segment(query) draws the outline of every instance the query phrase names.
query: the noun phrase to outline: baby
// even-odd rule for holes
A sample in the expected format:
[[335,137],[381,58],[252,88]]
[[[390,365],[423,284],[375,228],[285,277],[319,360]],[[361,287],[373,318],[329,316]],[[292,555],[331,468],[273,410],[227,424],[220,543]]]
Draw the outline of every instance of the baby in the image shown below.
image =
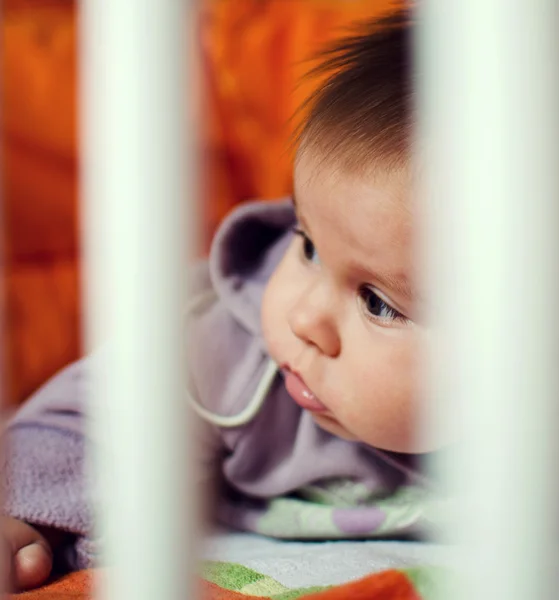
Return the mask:
[[[419,417],[418,391],[423,328],[418,317],[420,307],[414,283],[414,211],[410,157],[412,128],[411,45],[408,15],[401,13],[369,25],[327,52],[320,70],[329,79],[310,100],[295,160],[293,197],[282,201],[244,204],[226,219],[215,238],[209,260],[196,271],[190,340],[195,340],[189,361],[191,400],[203,423],[200,442],[205,468],[218,470],[221,479],[215,518],[224,525],[276,537],[304,539],[366,538],[414,533],[429,520],[430,504],[424,480],[417,470],[418,455],[432,450],[415,433]],[[84,408],[94,367],[102,370],[103,352],[66,368],[28,401],[8,426],[5,474],[4,536],[9,550],[11,581],[17,590],[43,583],[56,562],[70,569],[95,565],[99,541],[92,538],[92,500],[84,474]]]

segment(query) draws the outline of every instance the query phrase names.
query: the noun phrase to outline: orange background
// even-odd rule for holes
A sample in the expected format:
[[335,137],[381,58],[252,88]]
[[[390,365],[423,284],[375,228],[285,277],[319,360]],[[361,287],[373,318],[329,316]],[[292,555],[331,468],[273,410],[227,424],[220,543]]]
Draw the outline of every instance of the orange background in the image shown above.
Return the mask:
[[[74,0],[4,0],[2,20],[2,156],[4,281],[6,381],[8,403],[20,402],[57,370],[80,355],[80,279],[78,213],[79,169],[77,95],[78,69],[76,51],[77,24]],[[357,19],[383,14],[394,5],[390,0],[201,0],[199,30],[202,88],[199,106],[204,108],[199,148],[203,161],[202,223],[204,252],[219,221],[236,203],[255,198],[274,198],[291,191],[291,158],[287,147],[292,125],[289,119],[317,82],[305,81],[297,86],[310,64],[304,60]]]

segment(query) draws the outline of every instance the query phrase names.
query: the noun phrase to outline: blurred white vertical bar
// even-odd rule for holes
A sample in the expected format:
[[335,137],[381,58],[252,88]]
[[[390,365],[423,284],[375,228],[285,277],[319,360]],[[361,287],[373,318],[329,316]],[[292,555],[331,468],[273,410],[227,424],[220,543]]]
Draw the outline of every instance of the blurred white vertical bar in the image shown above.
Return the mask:
[[559,289],[559,38],[557,31],[559,4],[554,0],[511,2],[507,0],[427,0],[417,13],[421,27],[418,40],[420,139],[418,162],[426,174],[423,201],[431,209],[427,232],[431,291],[435,291],[429,314],[438,340],[435,363],[439,378],[433,389],[437,432],[457,434],[464,443],[440,467],[462,502],[461,511],[448,534],[462,544],[469,577],[462,596],[479,600],[551,599],[558,595],[555,584],[558,495],[559,312],[556,307]]
[[184,0],[81,0],[81,71],[84,251],[86,271],[86,336],[90,350],[109,339],[103,358],[103,377],[96,380],[92,402],[92,436],[100,441],[94,461],[99,479],[97,488],[101,501],[96,530],[105,544],[101,561],[110,567],[99,588],[99,595],[114,600],[194,599],[195,536],[193,532],[195,485],[187,486],[192,474],[192,453],[187,451],[188,431],[183,389],[184,363],[182,317],[185,268],[194,237],[193,205],[196,197],[194,181],[193,133],[187,137],[187,116],[191,110],[187,55],[193,45],[193,6]]

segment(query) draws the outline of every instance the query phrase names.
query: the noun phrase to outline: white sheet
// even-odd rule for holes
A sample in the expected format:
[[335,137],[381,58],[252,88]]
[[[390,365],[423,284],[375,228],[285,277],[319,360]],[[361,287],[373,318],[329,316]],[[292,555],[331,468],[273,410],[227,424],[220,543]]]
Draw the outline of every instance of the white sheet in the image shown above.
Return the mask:
[[420,565],[452,566],[456,552],[450,547],[441,545],[413,542],[374,541],[354,542],[283,542],[249,534],[233,533],[220,533],[207,538],[204,554],[205,559],[239,563],[260,573],[270,576],[285,586],[293,588],[340,584],[360,578],[371,573],[387,569]]

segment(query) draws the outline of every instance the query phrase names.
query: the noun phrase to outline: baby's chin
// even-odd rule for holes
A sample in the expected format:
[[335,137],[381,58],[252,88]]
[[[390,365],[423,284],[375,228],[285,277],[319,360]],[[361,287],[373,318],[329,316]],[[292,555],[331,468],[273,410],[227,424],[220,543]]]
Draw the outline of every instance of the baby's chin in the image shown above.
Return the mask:
[[438,451],[444,448],[444,445],[435,446],[427,444],[422,446],[417,443],[413,444],[410,440],[397,440],[401,443],[390,446],[378,443],[371,443],[371,440],[364,439],[349,430],[333,417],[327,414],[317,413],[313,413],[313,419],[320,428],[342,439],[353,442],[358,442],[375,448],[384,452],[388,452],[400,454],[426,454]]
[[328,432],[344,440],[357,442],[361,440],[331,416],[319,413],[313,413],[313,417],[318,426]]
[[357,442],[378,448],[380,450],[391,452],[408,453],[412,452],[408,448],[402,449],[387,448],[370,443],[372,442],[355,434],[344,426],[334,417],[328,414],[318,413],[313,413],[313,419],[320,428],[344,440],[352,442]]

